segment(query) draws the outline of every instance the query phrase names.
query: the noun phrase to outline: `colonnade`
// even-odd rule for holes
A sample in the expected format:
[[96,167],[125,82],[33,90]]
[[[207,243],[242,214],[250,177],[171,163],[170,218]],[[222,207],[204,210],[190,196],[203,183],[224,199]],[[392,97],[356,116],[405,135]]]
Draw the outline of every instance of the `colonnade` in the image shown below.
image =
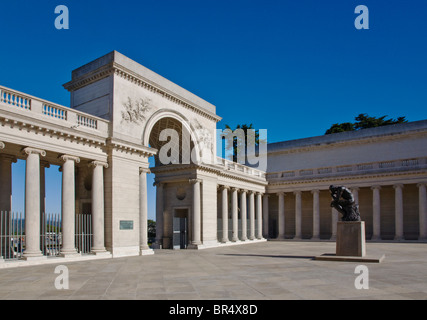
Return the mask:
[[[41,159],[47,155],[45,150],[30,147],[26,147],[21,150],[26,161],[25,196],[25,249],[23,253],[23,259],[32,260],[44,258],[40,246],[40,227],[41,215],[44,210],[44,191],[45,181],[44,168],[50,166]],[[62,244],[60,256],[65,257],[70,257],[78,255],[75,244],[75,170],[76,164],[80,163],[80,158],[72,155],[60,155],[58,159],[62,165]],[[97,161],[90,161],[89,166],[93,169],[92,182],[92,230],[93,238],[91,252],[98,255],[108,252],[105,247],[104,230],[104,168],[108,167],[107,162]],[[6,192],[1,192],[2,196],[0,200],[1,211],[11,211],[11,164],[17,160],[15,156],[0,154],[0,172],[2,179],[2,187]],[[0,149],[4,149],[6,145],[0,141]]]
[[[296,191],[292,192],[278,192],[278,239],[285,239],[285,197],[294,195],[295,199],[295,235],[293,239],[301,239],[302,231],[301,221],[302,221],[302,201],[301,195],[302,191]],[[403,192],[404,184],[394,184],[394,199],[395,231],[394,240],[404,240],[404,227]],[[371,240],[381,240],[381,186],[377,185],[370,187],[372,191],[372,235]],[[419,232],[419,240],[427,240],[427,195],[426,190],[427,182],[416,183],[418,190]],[[320,189],[315,189],[310,191],[313,196],[313,221],[312,240],[320,240],[320,203],[319,199]],[[332,234],[331,239],[335,239],[336,235],[336,223],[339,219],[339,213],[333,208],[331,208],[332,224]],[[356,204],[359,204],[359,188],[351,188]],[[265,202],[268,202],[268,194],[265,198]],[[266,220],[264,225],[268,228],[268,223]],[[268,204],[265,206],[268,208]]]
[[[266,208],[263,204],[263,194],[259,192],[222,185],[219,188],[221,195],[221,207],[222,229],[222,233],[221,238],[217,240],[223,243],[260,239],[263,239],[263,215]],[[232,236],[229,240],[228,218],[229,216],[229,197],[231,197]],[[241,222],[242,224],[241,229],[242,231],[239,239],[238,224],[238,212],[240,210]],[[248,228],[247,223],[247,218],[249,215],[249,236],[247,233]],[[238,199],[240,195],[240,208]],[[257,223],[256,229],[255,227],[255,223]]]

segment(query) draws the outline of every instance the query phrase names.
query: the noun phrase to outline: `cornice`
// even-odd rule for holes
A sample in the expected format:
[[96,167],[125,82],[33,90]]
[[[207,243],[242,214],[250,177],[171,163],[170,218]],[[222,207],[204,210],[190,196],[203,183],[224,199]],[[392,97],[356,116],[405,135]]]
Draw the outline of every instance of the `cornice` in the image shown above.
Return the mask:
[[71,92],[107,77],[114,75],[118,76],[145,89],[160,95],[160,96],[193,111],[194,112],[212,121],[219,122],[222,118],[213,113],[212,113],[194,105],[186,99],[175,94],[163,88],[149,80],[134,72],[115,62],[112,62],[104,66],[93,71],[82,77],[64,84],[64,88]]
[[298,153],[314,151],[325,149],[329,149],[338,148],[342,146],[350,146],[366,144],[374,143],[378,143],[379,140],[384,141],[389,141],[401,139],[404,137],[427,136],[427,130],[415,130],[405,131],[393,133],[386,133],[374,136],[364,137],[360,137],[352,139],[340,141],[336,141],[324,143],[315,143],[310,145],[291,147],[286,148],[282,149],[272,150],[267,152],[268,156],[284,154]]
[[322,177],[307,179],[297,179],[282,181],[269,181],[268,184],[269,187],[278,186],[283,186],[296,185],[316,183],[322,183],[329,184],[330,181],[349,181],[357,179],[362,180],[376,179],[380,178],[391,177],[397,177],[415,175],[427,175],[427,168],[422,170],[412,171],[389,172],[377,173],[366,174],[348,175],[336,176]]
[[152,173],[162,173],[187,170],[198,170],[215,174],[219,177],[226,178],[234,180],[239,181],[258,184],[265,186],[269,183],[265,179],[261,179],[254,176],[244,174],[234,173],[230,171],[226,171],[221,167],[198,164],[179,164],[175,165],[170,165],[151,168]]
[[16,128],[17,130],[31,132],[45,136],[49,136],[52,138],[56,138],[57,140],[70,141],[77,143],[86,143],[93,146],[102,147],[106,146],[106,139],[102,137],[96,136],[92,134],[71,129],[67,127],[62,127],[52,124],[38,123],[40,124],[35,123],[33,118],[32,121],[34,123],[28,123],[31,121],[19,120],[7,117],[5,114],[0,117],[0,126],[9,126],[11,129]]
[[141,145],[137,145],[126,142],[113,138],[109,138],[106,143],[107,147],[114,150],[126,153],[135,154],[137,154],[148,158],[157,154],[157,149],[145,147]]

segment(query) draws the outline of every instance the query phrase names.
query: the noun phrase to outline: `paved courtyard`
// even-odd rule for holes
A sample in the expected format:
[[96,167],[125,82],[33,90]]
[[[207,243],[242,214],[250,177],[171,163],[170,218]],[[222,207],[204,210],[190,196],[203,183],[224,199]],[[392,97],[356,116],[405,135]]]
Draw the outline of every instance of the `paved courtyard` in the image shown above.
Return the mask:
[[[427,243],[367,243],[367,253],[383,253],[387,256],[382,263],[368,263],[321,261],[312,260],[314,256],[335,252],[335,242],[299,242],[289,241],[279,242],[270,242],[197,251],[186,250],[180,251],[162,250],[151,256],[135,257],[81,262],[65,263],[69,271],[69,290],[57,290],[54,285],[56,277],[54,264],[0,270],[0,299],[111,299],[188,300],[235,299],[246,300],[277,299],[427,299]],[[369,273],[369,289],[355,289],[355,279],[360,275],[355,273],[355,267],[361,264],[367,265]]]

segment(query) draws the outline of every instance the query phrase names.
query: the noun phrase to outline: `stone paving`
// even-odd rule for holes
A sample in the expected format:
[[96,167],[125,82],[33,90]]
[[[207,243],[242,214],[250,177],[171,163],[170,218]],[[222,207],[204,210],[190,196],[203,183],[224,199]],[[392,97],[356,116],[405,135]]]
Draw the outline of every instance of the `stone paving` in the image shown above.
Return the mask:
[[365,263],[369,272],[369,289],[356,289],[354,283],[359,274],[355,274],[355,267],[363,263],[351,262],[318,261],[313,258],[324,253],[334,253],[336,244],[332,242],[276,241],[195,251],[191,250],[173,251],[169,250],[157,251],[155,255],[147,256],[65,263],[69,271],[69,290],[57,290],[54,285],[56,277],[54,264],[0,270],[0,299],[43,299],[82,299],[201,300],[237,300],[343,299],[427,299],[427,243],[367,243],[367,253],[383,253],[387,256],[382,263]]

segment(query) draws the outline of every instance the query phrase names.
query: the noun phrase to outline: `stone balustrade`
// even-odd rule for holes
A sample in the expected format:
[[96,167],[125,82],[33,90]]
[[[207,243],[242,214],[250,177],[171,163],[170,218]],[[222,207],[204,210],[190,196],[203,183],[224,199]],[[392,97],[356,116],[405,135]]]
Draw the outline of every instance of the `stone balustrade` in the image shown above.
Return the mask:
[[104,136],[108,134],[108,129],[109,121],[63,106],[8,88],[0,85],[0,109],[5,111],[14,112],[18,112],[25,116],[25,112],[29,112],[28,116],[34,118],[55,124],[65,126],[77,130],[88,132],[94,131]]
[[298,170],[291,170],[276,172],[270,172],[266,174],[267,180],[272,182],[281,181],[296,180],[306,178],[330,178],[335,176],[344,175],[348,176],[349,175],[366,174],[371,173],[373,174],[378,173],[378,174],[396,171],[402,172],[402,171],[414,169],[427,169],[427,158],[423,157],[421,158],[405,159],[389,161],[366,163],[354,165],[335,166],[318,168],[314,168]]

